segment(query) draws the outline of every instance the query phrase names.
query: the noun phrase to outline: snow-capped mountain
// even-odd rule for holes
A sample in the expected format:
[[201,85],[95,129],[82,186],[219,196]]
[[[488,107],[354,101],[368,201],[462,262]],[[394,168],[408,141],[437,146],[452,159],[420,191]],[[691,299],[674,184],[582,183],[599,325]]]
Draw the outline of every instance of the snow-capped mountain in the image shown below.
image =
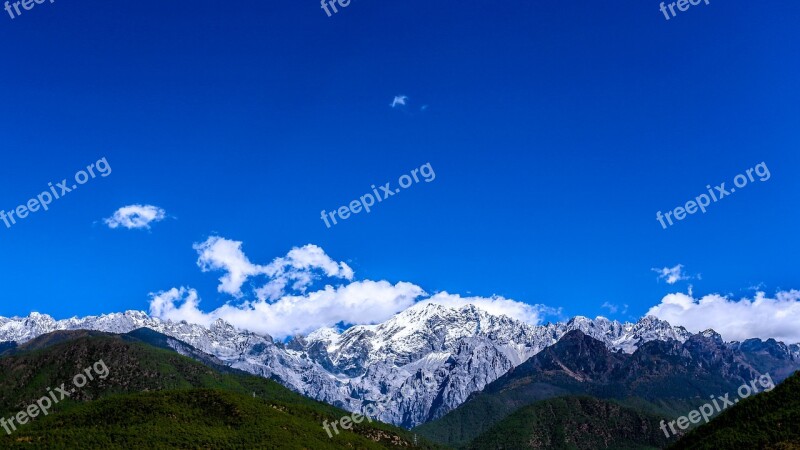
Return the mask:
[[207,327],[181,322],[162,321],[136,311],[55,321],[51,316],[36,313],[24,318],[0,318],[0,341],[23,342],[56,330],[85,329],[117,333],[125,333],[145,327],[183,341],[235,368],[273,379],[307,396],[354,411],[362,411],[369,405],[379,420],[409,427],[440,417],[458,406],[474,393],[558,340],[569,331],[578,330],[601,341],[610,349],[631,353],[646,341],[671,339],[684,342],[692,335],[686,330],[648,316],[635,323],[622,323],[602,318],[592,319],[577,317],[567,322],[535,326],[503,316],[495,316],[470,305],[457,309],[429,303],[412,306],[382,324],[352,327],[343,332],[328,328],[318,330],[304,337],[293,338],[285,344],[275,343],[272,337],[235,329],[232,325],[220,320]]
[[[353,327],[340,334],[330,329],[320,330],[304,338],[295,338],[287,347],[307,356],[338,377],[346,377],[355,397],[371,402],[389,401],[378,417],[382,420],[405,426],[413,426],[440,417],[464,402],[469,396],[558,340],[569,331],[578,330],[603,342],[611,349],[632,353],[640,344],[648,341],[673,339],[684,342],[691,334],[681,327],[672,327],[667,323],[648,316],[635,324],[624,324],[603,318],[593,320],[579,316],[566,323],[533,326],[507,317],[492,315],[471,305],[456,309],[429,303],[415,305],[379,325]],[[403,395],[407,391],[414,391],[414,396]]]

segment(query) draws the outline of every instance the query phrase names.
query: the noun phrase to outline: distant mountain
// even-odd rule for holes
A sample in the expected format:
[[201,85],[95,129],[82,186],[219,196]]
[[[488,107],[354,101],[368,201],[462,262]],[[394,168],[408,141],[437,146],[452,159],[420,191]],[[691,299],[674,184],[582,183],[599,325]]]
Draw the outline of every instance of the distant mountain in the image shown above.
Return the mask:
[[[410,433],[384,424],[364,421],[330,438],[322,427],[323,421],[334,422],[346,415],[345,411],[301,396],[272,381],[216,364],[213,357],[201,354],[187,344],[148,330],[137,330],[127,335],[114,335],[92,331],[57,332],[41,336],[22,345],[0,357],[0,417],[10,417],[48,394],[48,389],[65,383],[68,390],[74,376],[101,359],[108,370],[106,378],[96,377],[54,406],[48,415],[41,415],[10,434],[0,431],[0,448],[80,448],[85,449],[130,448],[297,448],[332,449],[355,448],[374,449],[413,445],[415,439]],[[177,347],[211,363],[210,367],[178,354],[172,347]],[[434,448],[418,439],[420,448]]]
[[709,423],[691,431],[669,449],[673,450],[728,450],[751,449],[789,450],[800,448],[800,372],[786,380],[771,391],[743,400],[724,412]]
[[733,349],[737,349],[746,354],[754,361],[758,364],[760,369],[765,372],[769,372],[772,376],[778,379],[784,379],[793,374],[792,365],[787,363],[791,361],[800,361],[800,345],[797,344],[788,346],[771,338],[765,341],[758,339],[750,339],[740,343],[734,342],[729,345]]
[[772,370],[773,379],[800,369],[800,361],[783,345],[772,340],[757,346],[755,342],[748,345],[724,343],[719,335],[711,331],[692,336],[683,343],[675,340],[647,342],[631,355],[612,351],[602,342],[576,330],[567,334],[557,343],[534,356],[495,381],[455,410],[435,421],[422,425],[414,430],[434,441],[450,445],[463,446],[519,409],[539,401],[559,396],[580,394],[605,399],[617,399],[644,412],[660,415],[665,418],[681,415],[706,401],[709,395],[730,392],[759,375]]
[[345,331],[325,328],[304,336],[297,336],[284,344],[274,342],[272,337],[239,330],[221,320],[208,327],[158,320],[136,311],[56,321],[45,315],[34,313],[25,318],[0,318],[0,341],[24,342],[44,333],[60,330],[86,329],[122,333],[145,327],[185,342],[204,353],[214,356],[225,365],[278,381],[299,393],[351,411],[364,411],[365,407],[378,408],[377,419],[409,428],[442,417],[489,384],[556,342],[570,331],[578,330],[600,341],[610,351],[631,354],[646,342],[674,340],[682,344],[692,333],[652,317],[646,317],[635,323],[622,323],[601,318],[575,317],[567,322],[535,326],[503,316],[491,315],[471,305],[455,308],[423,303],[413,306],[381,324],[351,327]]

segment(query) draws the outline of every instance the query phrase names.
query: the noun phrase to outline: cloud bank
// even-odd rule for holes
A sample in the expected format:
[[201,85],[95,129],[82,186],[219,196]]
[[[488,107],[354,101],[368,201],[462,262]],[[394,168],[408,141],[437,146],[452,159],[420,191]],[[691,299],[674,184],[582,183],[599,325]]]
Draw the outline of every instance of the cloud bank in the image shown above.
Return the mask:
[[[324,327],[373,324],[383,322],[400,312],[418,303],[431,303],[457,308],[470,304],[491,314],[503,315],[534,325],[541,324],[546,316],[561,316],[563,311],[541,305],[533,305],[496,295],[489,297],[467,296],[442,292],[431,295],[418,285],[408,282],[356,280],[354,270],[347,263],[334,260],[319,247],[312,244],[293,248],[284,256],[276,258],[264,265],[254,263],[244,254],[242,242],[214,236],[192,246],[198,253],[197,265],[204,272],[222,272],[217,290],[231,297],[227,303],[213,310],[202,310],[199,292],[189,287],[177,287],[150,294],[150,315],[164,320],[183,321],[208,326],[220,318],[239,328],[279,338],[309,333]],[[743,340],[755,337],[764,339],[773,338],[787,343],[800,343],[800,290],[778,292],[770,299],[762,292],[757,292],[754,298],[735,300],[715,294],[694,298],[690,292],[669,294],[646,313],[697,333],[713,328],[727,340]],[[679,265],[658,271],[670,285],[687,278]],[[627,309],[627,305],[621,306],[606,302],[603,306],[613,312]]]
[[[217,290],[232,297],[231,301],[211,311],[203,311],[200,306],[201,300],[197,291],[187,287],[174,288],[150,294],[150,315],[164,320],[183,321],[208,326],[220,318],[239,328],[279,338],[300,334],[307,334],[323,327],[380,323],[421,301],[425,301],[455,307],[471,304],[492,314],[501,314],[533,324],[540,323],[544,315],[555,311],[540,305],[532,305],[501,297],[464,297],[444,292],[429,296],[421,287],[409,282],[392,283],[388,281],[354,280],[356,274],[346,263],[333,260],[320,247],[311,244],[291,249],[285,256],[276,258],[271,263],[264,265],[254,263],[244,254],[242,242],[214,236],[192,246],[198,253],[197,265],[204,272],[222,272]],[[323,281],[325,285],[314,289],[315,283]]]
[[715,294],[696,299],[689,295],[680,293],[670,294],[664,297],[660,304],[650,309],[647,314],[667,321],[673,325],[680,325],[694,333],[712,329],[721,334],[726,341],[735,340],[740,341],[755,337],[763,339],[774,338],[787,344],[800,343],[800,290],[776,292],[774,298],[768,298],[764,292],[757,292],[753,299],[746,298],[735,300]]

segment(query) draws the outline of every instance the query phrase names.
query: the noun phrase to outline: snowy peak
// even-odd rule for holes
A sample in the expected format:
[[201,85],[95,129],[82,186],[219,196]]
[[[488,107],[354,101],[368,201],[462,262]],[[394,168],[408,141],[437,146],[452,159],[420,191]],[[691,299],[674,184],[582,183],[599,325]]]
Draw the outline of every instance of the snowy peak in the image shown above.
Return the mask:
[[343,371],[350,371],[357,360],[367,365],[380,361],[392,361],[398,365],[405,365],[417,360],[432,352],[452,351],[461,339],[476,337],[489,338],[498,345],[513,347],[516,359],[530,357],[530,351],[521,351],[516,348],[539,340],[536,335],[538,331],[535,327],[504,316],[494,316],[471,305],[460,308],[451,308],[436,304],[422,303],[407,309],[382,324],[352,327],[337,337],[328,331],[319,331],[309,335],[308,341],[318,340],[322,336],[326,336],[331,348],[330,360]]
[[707,338],[715,340],[722,340],[722,337],[716,331],[712,329],[708,329],[699,334],[705,338]]
[[800,361],[800,344],[794,344],[789,346],[788,347],[790,352],[793,356],[795,358]]
[[603,317],[599,317],[593,320],[582,316],[577,316],[566,323],[560,330],[562,335],[569,331],[578,330],[591,337],[605,343],[611,350],[620,350],[631,355],[641,345],[647,342],[656,340],[665,341],[672,339],[683,343],[692,335],[682,327],[674,327],[667,322],[652,316],[647,316],[634,323],[621,323],[617,321],[612,321]]
[[[444,414],[458,406],[472,394],[557,341],[570,331],[577,330],[602,342],[607,348],[632,353],[641,345],[652,340],[675,340],[683,343],[691,335],[685,330],[653,317],[647,317],[636,323],[622,323],[601,317],[594,319],[578,316],[567,322],[536,326],[505,316],[496,316],[472,305],[457,308],[428,303],[420,303],[377,325],[355,326],[341,333],[329,328],[320,329],[304,337],[298,337],[287,343],[287,348],[315,362],[347,385],[354,396],[371,401],[387,397],[400,402],[378,418],[385,421],[410,427]],[[413,385],[414,401],[402,392]],[[429,384],[419,384],[416,380],[434,380]]]

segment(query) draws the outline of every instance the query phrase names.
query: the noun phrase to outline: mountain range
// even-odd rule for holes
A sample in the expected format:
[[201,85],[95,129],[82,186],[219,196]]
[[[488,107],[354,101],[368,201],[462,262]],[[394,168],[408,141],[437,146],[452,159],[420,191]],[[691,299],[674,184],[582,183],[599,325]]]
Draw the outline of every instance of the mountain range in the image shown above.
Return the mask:
[[[576,331],[597,341],[614,358],[634,357],[645,344],[655,341],[681,347],[692,340],[692,333],[653,317],[645,317],[635,323],[622,323],[602,318],[576,317],[566,322],[532,325],[504,316],[493,315],[471,305],[455,308],[422,302],[380,324],[355,326],[344,330],[326,328],[278,343],[270,336],[237,329],[220,319],[207,327],[183,322],[162,321],[139,311],[57,320],[47,315],[32,313],[28,317],[0,318],[0,342],[24,343],[44,334],[60,330],[93,330],[112,333],[127,333],[144,327],[189,344],[182,348],[176,343],[174,350],[198,359],[193,349],[211,356],[223,365],[274,380],[301,394],[350,411],[376,410],[376,419],[408,429],[444,417],[495,381],[511,373],[571,332]],[[773,341],[749,340],[744,342],[722,343],[718,335],[710,331],[705,333],[729,351],[743,351],[761,355],[777,370],[790,373],[792,364],[776,364],[779,359],[800,360],[800,345],[789,346]],[[670,348],[663,351],[686,351],[678,348]]]

